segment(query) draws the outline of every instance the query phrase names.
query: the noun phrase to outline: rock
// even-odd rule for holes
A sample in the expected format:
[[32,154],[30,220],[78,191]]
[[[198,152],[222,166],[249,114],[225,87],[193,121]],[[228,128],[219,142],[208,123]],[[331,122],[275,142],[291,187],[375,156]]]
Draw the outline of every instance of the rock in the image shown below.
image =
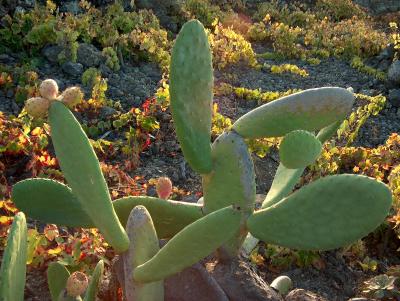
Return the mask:
[[79,1],[62,1],[59,7],[59,11],[63,13],[70,13],[75,15],[81,12],[82,12],[82,10],[79,5]]
[[13,89],[8,89],[6,93],[6,97],[9,98],[13,98],[14,94],[14,93]]
[[356,297],[358,298],[352,298],[347,301],[368,301],[371,300],[366,298],[360,297],[360,298]]
[[0,54],[0,63],[8,65],[15,63],[15,59],[12,57],[6,54]]
[[386,72],[390,66],[391,64],[391,60],[382,60],[379,64],[377,68],[380,71],[382,71]]
[[67,62],[62,65],[62,70],[67,74],[73,77],[79,77],[83,72],[83,65],[79,63]]
[[389,68],[388,73],[388,79],[394,83],[395,84],[400,84],[400,60],[397,60],[393,62]]
[[94,46],[90,44],[85,43],[81,43],[78,48],[77,53],[77,62],[81,64],[86,67],[95,67],[99,66],[102,59],[102,53]]
[[389,92],[388,99],[390,103],[393,107],[398,108],[400,107],[400,89],[391,89],[393,90],[389,90]]
[[393,60],[395,52],[394,51],[394,46],[393,44],[389,44],[385,49],[383,49],[377,57],[378,60]]
[[372,13],[377,14],[377,15],[391,12],[395,12],[400,10],[400,1],[396,0],[354,0],[354,2],[366,8],[372,12]]
[[113,115],[117,112],[114,108],[106,106],[104,106],[100,109],[100,113],[101,119],[107,119],[107,118],[112,116]]
[[309,291],[307,291],[303,289],[296,289],[294,290],[293,290],[286,296],[285,301],[329,301],[324,298],[317,295],[316,294]]
[[56,45],[48,45],[42,49],[42,53],[44,57],[45,56],[48,61],[52,63],[57,63],[58,61],[58,56],[62,49],[60,46]]

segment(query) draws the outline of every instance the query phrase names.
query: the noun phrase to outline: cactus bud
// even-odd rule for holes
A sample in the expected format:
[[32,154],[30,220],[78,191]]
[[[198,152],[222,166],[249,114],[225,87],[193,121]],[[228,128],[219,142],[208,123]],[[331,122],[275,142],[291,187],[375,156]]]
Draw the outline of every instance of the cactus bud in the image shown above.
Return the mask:
[[68,295],[72,297],[76,297],[82,295],[86,290],[88,286],[88,280],[87,276],[83,273],[77,271],[70,275],[67,281],[66,286],[66,290]]
[[72,108],[81,102],[83,98],[83,93],[80,89],[79,87],[71,87],[69,88],[68,88],[62,93],[60,97],[60,101],[64,103],[67,107]]
[[41,97],[35,97],[27,100],[25,104],[25,109],[28,114],[34,118],[43,118],[47,115],[50,104],[50,102],[48,99]]
[[57,98],[58,92],[58,86],[55,80],[51,79],[45,79],[41,84],[39,88],[39,91],[41,96],[50,100]]
[[157,182],[156,186],[156,190],[159,198],[164,199],[168,199],[172,192],[172,184],[171,180],[167,177],[160,177]]

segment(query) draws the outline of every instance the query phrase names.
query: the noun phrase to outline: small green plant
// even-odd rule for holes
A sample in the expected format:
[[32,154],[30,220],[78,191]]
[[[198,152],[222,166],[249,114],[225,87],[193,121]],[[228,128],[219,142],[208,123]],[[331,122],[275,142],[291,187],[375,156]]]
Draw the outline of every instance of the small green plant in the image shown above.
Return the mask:
[[355,56],[352,60],[351,62],[351,66],[359,71],[367,74],[374,77],[379,80],[383,81],[386,80],[386,73],[382,71],[380,71],[372,67],[365,65],[361,58],[357,56]]
[[120,68],[119,60],[117,54],[113,48],[111,47],[105,47],[102,52],[103,54],[106,58],[106,66],[115,71],[118,71]]
[[[97,158],[87,137],[71,111],[60,101],[52,102],[49,109],[49,120],[55,152],[68,186],[53,180],[41,179],[27,179],[13,186],[12,201],[33,218],[62,225],[98,228],[106,240],[121,257],[124,275],[123,288],[125,297],[140,300],[163,300],[163,280],[189,267],[217,250],[220,263],[230,262],[235,259],[244,241],[252,235],[268,243],[301,250],[327,250],[346,245],[366,235],[377,227],[385,219],[393,199],[388,187],[374,179],[363,176],[347,174],[325,177],[303,187],[295,192],[291,193],[307,165],[316,160],[323,143],[334,134],[339,124],[351,110],[354,99],[354,95],[345,89],[332,87],[306,90],[263,105],[239,118],[228,131],[223,133],[211,144],[213,81],[212,57],[207,35],[201,23],[195,19],[184,25],[173,47],[170,71],[170,95],[171,109],[178,139],[185,157],[192,169],[201,174],[203,182],[203,205],[180,202],[145,196],[129,196],[111,202],[111,197]],[[270,138],[284,136],[280,153],[282,159],[270,190],[260,209],[255,212],[255,176],[253,163],[245,139]],[[161,249],[158,243],[158,238],[171,238]],[[315,136],[309,132],[317,130],[319,135]]]
[[286,73],[290,73],[299,75],[302,77],[306,77],[309,75],[305,69],[302,69],[295,65],[289,64],[283,64],[281,65],[273,65],[270,67],[271,73],[279,74]]

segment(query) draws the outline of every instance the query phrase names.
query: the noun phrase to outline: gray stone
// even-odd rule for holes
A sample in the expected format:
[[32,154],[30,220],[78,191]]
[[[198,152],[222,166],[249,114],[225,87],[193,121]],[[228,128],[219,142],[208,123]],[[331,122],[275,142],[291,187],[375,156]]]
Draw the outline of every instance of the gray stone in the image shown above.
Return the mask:
[[67,13],[71,13],[75,15],[82,11],[82,10],[79,5],[79,1],[63,1],[59,7],[60,12]]
[[358,297],[356,298],[352,298],[347,301],[367,301],[371,300],[363,297]]
[[102,118],[103,120],[103,118],[107,118],[113,115],[117,112],[114,108],[106,106],[103,106],[100,111],[100,115]]
[[400,107],[400,89],[393,89],[389,91],[388,99],[390,103],[393,107],[398,108]]
[[0,63],[6,64],[7,65],[11,64],[15,62],[15,59],[12,57],[6,54],[0,54]]
[[388,73],[388,79],[394,83],[396,84],[400,84],[400,60],[397,60],[393,62],[389,68]]
[[400,10],[400,1],[398,0],[354,0],[356,3],[366,8],[372,12],[372,13],[377,14],[377,15],[391,12],[395,12]]
[[286,296],[285,300],[288,301],[327,301],[326,299],[312,292],[302,289],[294,289],[296,290],[293,290]]
[[62,70],[67,74],[73,77],[79,77],[83,72],[83,65],[79,63],[67,62],[62,65]]
[[50,45],[48,46],[47,46],[42,49],[42,53],[46,58],[46,59],[52,63],[57,63],[58,61],[58,56],[62,49],[60,46],[56,45]]
[[86,67],[96,67],[100,65],[102,58],[102,53],[94,46],[90,44],[83,43],[79,45],[77,52],[77,62],[81,64]]
[[14,93],[13,89],[9,89],[8,91],[7,89],[6,96],[6,97],[11,98],[14,96]]

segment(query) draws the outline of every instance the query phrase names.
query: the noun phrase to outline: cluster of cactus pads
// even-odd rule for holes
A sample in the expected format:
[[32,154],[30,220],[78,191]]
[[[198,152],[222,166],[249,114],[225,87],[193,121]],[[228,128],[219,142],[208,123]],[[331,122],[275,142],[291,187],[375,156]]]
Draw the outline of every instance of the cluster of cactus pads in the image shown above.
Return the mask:
[[[306,90],[260,106],[237,120],[229,131],[222,134],[211,144],[211,122],[213,91],[213,73],[211,53],[206,33],[200,21],[192,20],[184,25],[174,44],[170,73],[171,110],[178,138],[185,158],[192,169],[201,174],[203,183],[203,202],[195,204],[167,200],[169,183],[160,183],[162,197],[130,196],[112,201],[96,155],[86,135],[70,110],[61,102],[52,102],[49,107],[49,120],[55,152],[68,185],[47,179],[30,179],[19,182],[13,187],[12,199],[18,208],[32,218],[51,223],[75,227],[97,227],[107,241],[123,259],[125,300],[163,300],[163,280],[194,264],[216,251],[221,261],[235,258],[247,237],[253,236],[268,243],[301,250],[328,250],[349,244],[373,231],[386,217],[392,202],[391,192],[385,184],[364,176],[345,174],[322,178],[293,192],[306,166],[314,162],[320,153],[322,144],[334,134],[342,121],[351,110],[354,99],[353,94],[345,89],[332,87]],[[245,138],[283,137],[280,149],[281,161],[272,185],[260,210],[254,211],[256,193],[254,168]],[[170,239],[160,248],[159,239]]]

